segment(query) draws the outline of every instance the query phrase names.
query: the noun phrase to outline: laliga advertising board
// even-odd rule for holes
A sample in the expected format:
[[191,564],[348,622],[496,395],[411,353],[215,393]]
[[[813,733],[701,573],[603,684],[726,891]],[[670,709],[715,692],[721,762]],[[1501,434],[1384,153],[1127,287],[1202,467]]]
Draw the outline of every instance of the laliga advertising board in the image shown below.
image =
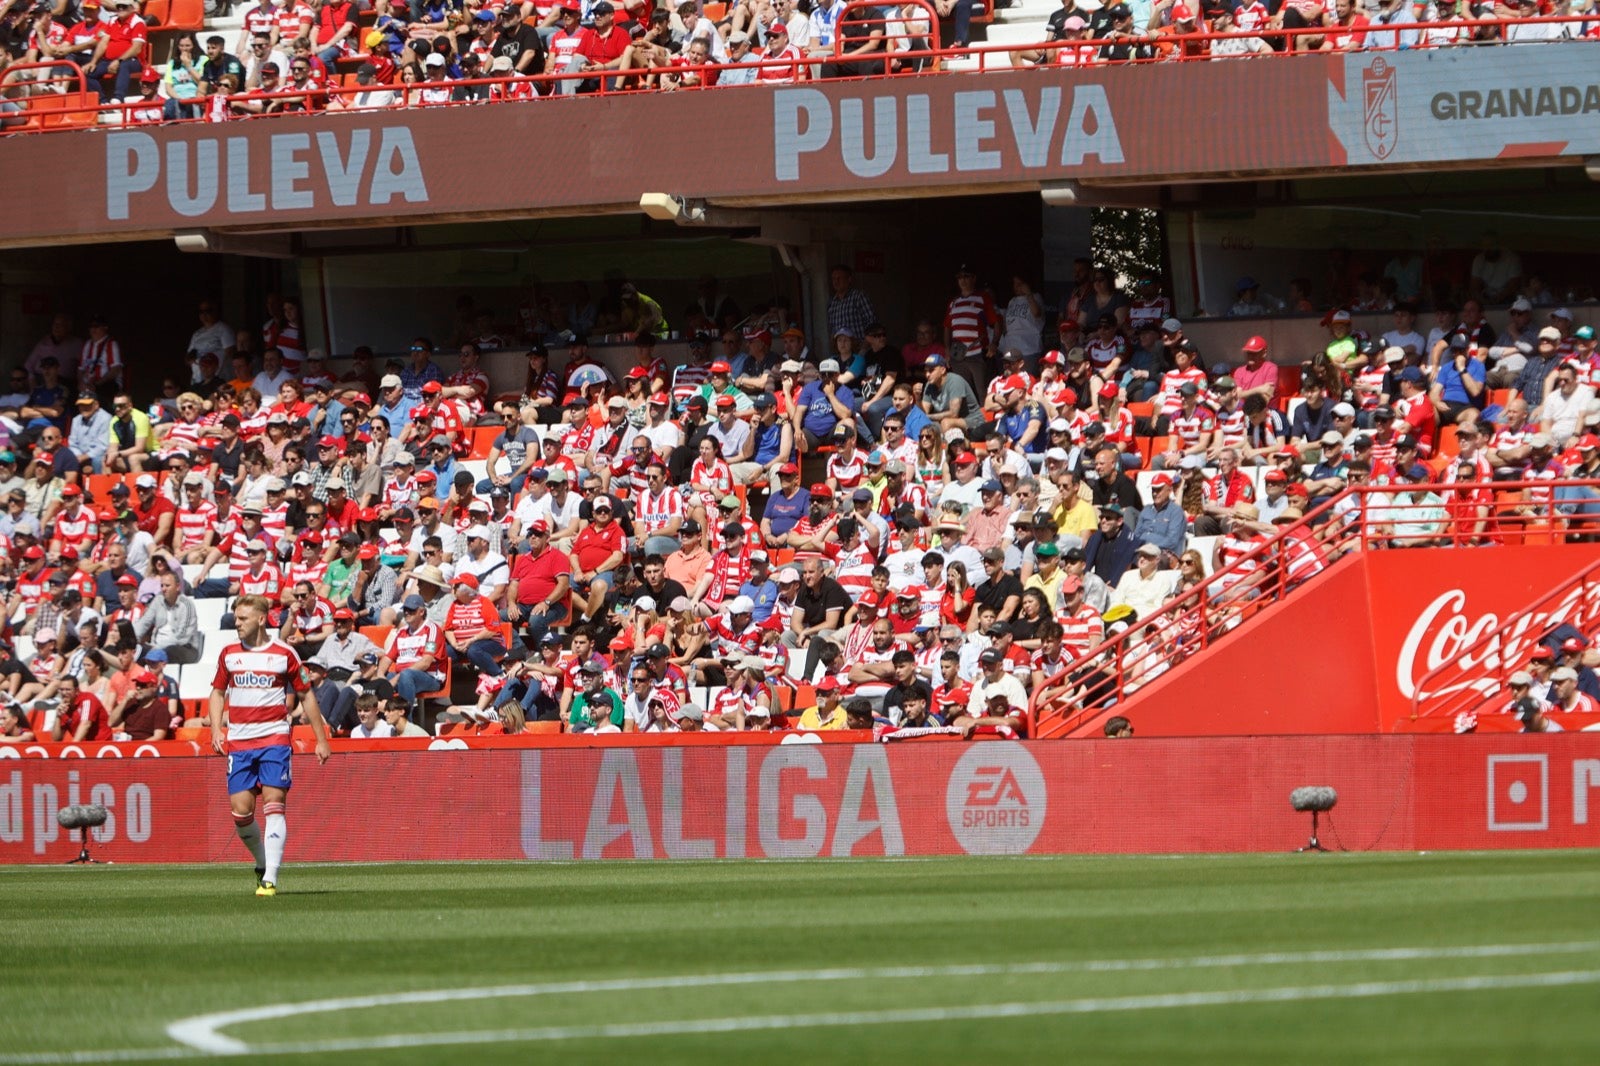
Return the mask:
[[[1305,842],[1307,818],[1289,808],[1290,790],[1308,784],[1333,786],[1340,799],[1322,839],[1351,850],[1600,846],[1600,733],[1473,736],[1355,736],[964,743],[726,745],[345,753],[298,774],[293,803],[308,816],[297,826],[289,857],[296,861],[386,861],[1282,851]],[[77,841],[55,823],[59,807],[85,801],[107,807],[107,823],[89,831],[95,856],[119,862],[238,861],[227,805],[217,802],[221,761],[196,758],[0,760],[0,863],[60,862],[77,853]],[[342,801],[353,792],[405,798],[387,808],[381,835]]]

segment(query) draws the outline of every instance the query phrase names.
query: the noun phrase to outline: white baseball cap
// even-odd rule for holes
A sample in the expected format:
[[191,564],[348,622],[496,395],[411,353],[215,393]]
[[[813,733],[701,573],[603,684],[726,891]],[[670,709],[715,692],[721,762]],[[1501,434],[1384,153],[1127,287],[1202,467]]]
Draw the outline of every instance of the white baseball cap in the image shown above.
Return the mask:
[[728,610],[731,614],[748,613],[752,612],[754,607],[754,601],[748,596],[741,595],[736,597],[730,602]]

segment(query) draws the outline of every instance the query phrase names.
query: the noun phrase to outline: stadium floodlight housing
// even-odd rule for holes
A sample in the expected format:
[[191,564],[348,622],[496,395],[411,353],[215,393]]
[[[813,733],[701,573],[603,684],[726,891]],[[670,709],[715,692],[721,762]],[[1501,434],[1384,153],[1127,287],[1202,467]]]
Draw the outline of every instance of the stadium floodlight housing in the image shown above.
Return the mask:
[[88,848],[88,835],[90,828],[104,825],[108,818],[107,808],[102,805],[95,804],[83,805],[68,805],[59,809],[56,816],[59,824],[68,830],[77,829],[80,834],[80,852],[75,858],[68,860],[66,864],[100,864],[100,860],[91,857]]
[[1584,157],[1583,162],[1584,167],[1587,178],[1592,181],[1600,182],[1600,155]]
[[1334,788],[1325,786],[1308,786],[1294,789],[1291,793],[1290,802],[1294,810],[1312,812],[1312,829],[1308,845],[1297,849],[1298,852],[1315,851],[1328,851],[1318,840],[1318,820],[1322,812],[1330,811],[1337,804],[1337,794]]
[[663,193],[646,193],[641,195],[639,205],[641,211],[654,220],[683,223],[703,221],[705,214],[705,202]]
[[1040,197],[1046,205],[1054,207],[1071,207],[1077,205],[1081,194],[1081,189],[1077,181],[1068,181],[1050,182],[1042,184],[1040,188]]

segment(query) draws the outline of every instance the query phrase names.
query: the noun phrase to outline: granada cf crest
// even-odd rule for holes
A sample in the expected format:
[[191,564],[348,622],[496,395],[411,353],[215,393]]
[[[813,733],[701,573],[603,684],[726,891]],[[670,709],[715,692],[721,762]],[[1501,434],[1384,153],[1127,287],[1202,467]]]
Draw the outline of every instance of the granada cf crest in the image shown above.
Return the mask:
[[1398,143],[1398,117],[1396,71],[1381,55],[1362,71],[1364,110],[1364,131],[1366,144],[1374,156],[1381,160],[1388,158]]

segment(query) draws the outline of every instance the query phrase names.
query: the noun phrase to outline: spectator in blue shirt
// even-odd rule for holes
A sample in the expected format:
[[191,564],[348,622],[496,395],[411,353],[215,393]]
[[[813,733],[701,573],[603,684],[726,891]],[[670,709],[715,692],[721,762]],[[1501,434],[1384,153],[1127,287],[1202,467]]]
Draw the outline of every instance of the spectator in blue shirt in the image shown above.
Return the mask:
[[1487,373],[1481,357],[1470,350],[1467,336],[1463,331],[1450,335],[1447,350],[1442,353],[1429,398],[1437,406],[1443,403],[1444,411],[1440,421],[1452,425],[1462,411],[1475,405],[1484,392]]
[[841,368],[836,359],[823,359],[819,367],[819,378],[803,387],[796,401],[795,414],[797,434],[803,432],[811,450],[831,439],[834,428],[843,422],[854,426],[855,395],[848,387],[837,383]]
[[1174,494],[1174,480],[1170,474],[1158,473],[1151,482],[1152,504],[1140,511],[1133,540],[1158,546],[1174,562],[1183,553],[1187,536],[1187,516]]
[[431,381],[443,383],[444,376],[438,365],[431,360],[434,349],[430,339],[423,337],[414,338],[410,348],[412,363],[401,371],[400,376],[406,398],[414,404],[421,401],[421,390],[423,385]]
[[741,585],[738,595],[747,597],[753,602],[752,621],[758,625],[765,624],[771,616],[778,596],[778,586],[771,576],[769,560],[765,551],[757,550],[751,553],[749,559],[749,579]]
[[788,534],[809,511],[810,501],[810,492],[801,486],[799,466],[791,462],[778,467],[779,488],[769,495],[761,522],[763,540],[770,545]]

